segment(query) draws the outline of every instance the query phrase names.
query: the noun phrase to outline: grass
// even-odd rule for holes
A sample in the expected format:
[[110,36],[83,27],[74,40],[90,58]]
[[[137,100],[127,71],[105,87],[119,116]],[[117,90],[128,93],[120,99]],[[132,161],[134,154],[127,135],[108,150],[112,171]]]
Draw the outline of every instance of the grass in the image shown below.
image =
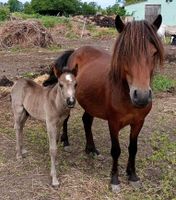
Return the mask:
[[167,76],[166,75],[162,75],[158,74],[159,75],[155,75],[153,81],[152,86],[154,91],[156,92],[160,91],[158,92],[165,92],[170,90],[176,86],[176,80],[171,79]]
[[38,73],[30,72],[26,72],[22,74],[22,77],[27,78],[28,78],[32,79],[37,77],[38,76],[40,75]]
[[70,22],[69,18],[63,17],[49,16],[45,16],[38,14],[27,14],[19,12],[15,12],[14,14],[13,12],[13,16],[24,20],[31,19],[42,21],[40,22],[47,28],[51,28],[57,25],[58,24],[68,24],[68,26]]

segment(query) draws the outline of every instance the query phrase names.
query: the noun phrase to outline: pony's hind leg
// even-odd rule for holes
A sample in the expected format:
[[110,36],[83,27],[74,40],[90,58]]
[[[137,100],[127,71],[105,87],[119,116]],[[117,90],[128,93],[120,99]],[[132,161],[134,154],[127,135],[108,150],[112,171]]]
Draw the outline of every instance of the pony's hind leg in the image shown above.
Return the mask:
[[23,128],[26,121],[28,117],[28,115],[25,109],[22,106],[20,107],[19,108],[14,110],[14,127],[16,134],[16,155],[17,159],[18,159],[22,158],[24,153],[25,153],[25,150],[23,148]]
[[129,153],[128,163],[127,166],[127,170],[126,170],[130,184],[135,187],[140,187],[141,185],[139,181],[141,179],[137,176],[136,171],[135,164],[135,160],[137,151],[137,143],[138,135],[143,125],[144,121],[141,121],[131,125],[130,141],[128,149]]
[[94,142],[91,128],[92,126],[93,121],[93,117],[89,114],[86,112],[85,111],[82,118],[83,122],[86,136],[86,148],[85,150],[87,154],[92,153],[94,156],[94,154],[99,155],[99,151],[96,148]]

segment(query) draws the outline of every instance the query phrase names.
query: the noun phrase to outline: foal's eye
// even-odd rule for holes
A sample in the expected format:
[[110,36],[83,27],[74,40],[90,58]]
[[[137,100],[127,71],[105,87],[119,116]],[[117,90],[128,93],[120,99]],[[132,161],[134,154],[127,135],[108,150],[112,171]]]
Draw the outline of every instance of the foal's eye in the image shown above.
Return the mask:
[[77,87],[77,83],[73,86],[76,88]]
[[63,88],[63,84],[60,83],[59,85],[62,89]]

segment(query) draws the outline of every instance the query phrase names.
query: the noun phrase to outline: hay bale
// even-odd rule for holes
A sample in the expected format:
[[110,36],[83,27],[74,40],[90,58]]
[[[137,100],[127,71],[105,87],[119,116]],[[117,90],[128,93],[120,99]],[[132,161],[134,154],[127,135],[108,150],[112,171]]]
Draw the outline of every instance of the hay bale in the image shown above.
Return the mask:
[[53,39],[51,35],[43,25],[38,21],[33,20],[29,20],[21,21],[16,20],[14,21],[10,21],[4,24],[0,32],[0,48],[10,48],[15,46],[16,45],[26,48],[27,47],[32,47],[36,46],[41,47],[46,47],[53,43]]
[[44,81],[48,79],[47,78],[50,76],[48,74],[44,74],[40,76],[38,76],[38,77],[34,79],[34,83],[35,82],[40,85],[42,86]]
[[6,97],[9,93],[10,95],[11,89],[13,87],[8,87],[0,86],[0,98]]

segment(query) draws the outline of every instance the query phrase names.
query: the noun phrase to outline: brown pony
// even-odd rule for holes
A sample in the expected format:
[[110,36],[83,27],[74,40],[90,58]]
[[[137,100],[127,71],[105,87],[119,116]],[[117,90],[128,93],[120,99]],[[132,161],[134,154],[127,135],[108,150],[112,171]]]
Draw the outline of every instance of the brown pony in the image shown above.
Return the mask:
[[[150,85],[151,79],[154,69],[158,64],[161,65],[163,61],[163,47],[161,42],[157,35],[156,31],[160,26],[162,19],[160,14],[155,21],[151,24],[146,21],[135,21],[125,24],[121,20],[118,15],[115,20],[116,27],[120,34],[119,35],[115,44],[114,51],[112,56],[105,51],[89,46],[85,46],[78,49],[65,52],[56,62],[54,69],[49,79],[43,84],[47,85],[55,79],[54,73],[57,77],[57,73],[62,69],[62,63],[67,64],[67,67],[78,66],[77,82],[78,84],[76,92],[76,96],[79,103],[85,111],[83,116],[83,120],[87,143],[86,144],[86,153],[92,152],[98,154],[93,139],[91,128],[94,116],[108,121],[112,145],[111,149],[111,153],[113,160],[111,175],[111,186],[113,191],[118,192],[120,188],[120,184],[118,176],[118,161],[121,151],[118,136],[121,129],[127,125],[131,127],[129,148],[129,157],[126,171],[128,176],[129,182],[135,186],[139,182],[139,178],[136,173],[135,164],[135,159],[137,151],[137,141],[138,135],[143,125],[145,118],[150,111],[152,106],[152,91]],[[67,144],[67,135],[65,132],[65,141]]]

